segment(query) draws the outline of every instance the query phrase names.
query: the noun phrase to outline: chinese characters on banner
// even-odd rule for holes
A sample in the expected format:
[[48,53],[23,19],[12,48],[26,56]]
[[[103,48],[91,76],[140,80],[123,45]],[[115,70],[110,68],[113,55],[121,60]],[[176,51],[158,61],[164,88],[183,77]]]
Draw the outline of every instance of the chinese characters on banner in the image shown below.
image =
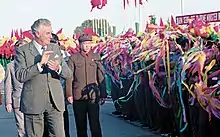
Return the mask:
[[182,25],[187,24],[189,19],[193,19],[192,20],[199,18],[205,22],[207,23],[214,22],[220,22],[220,11],[215,11],[217,12],[212,12],[206,13],[196,14],[188,15],[178,16],[176,17],[176,21],[178,25]]

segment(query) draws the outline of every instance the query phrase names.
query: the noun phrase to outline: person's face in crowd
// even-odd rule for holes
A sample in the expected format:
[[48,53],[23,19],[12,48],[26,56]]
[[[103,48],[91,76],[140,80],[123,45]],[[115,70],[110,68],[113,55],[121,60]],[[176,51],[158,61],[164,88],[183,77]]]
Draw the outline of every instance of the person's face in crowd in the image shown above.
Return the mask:
[[86,41],[81,43],[81,47],[82,51],[86,52],[87,54],[91,49],[91,42],[90,41]]
[[52,26],[50,25],[40,25],[39,29],[36,33],[36,37],[40,45],[41,44],[42,46],[46,46],[49,45],[52,38]]

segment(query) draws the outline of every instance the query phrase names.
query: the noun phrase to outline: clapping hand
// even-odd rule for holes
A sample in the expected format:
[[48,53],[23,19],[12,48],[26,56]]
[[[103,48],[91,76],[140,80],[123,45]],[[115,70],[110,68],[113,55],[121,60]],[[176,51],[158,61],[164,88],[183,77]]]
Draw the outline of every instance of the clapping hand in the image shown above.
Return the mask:
[[40,63],[41,66],[46,65],[48,62],[50,55],[54,52],[52,51],[45,51],[44,53],[43,51],[42,57]]
[[59,60],[49,60],[47,63],[49,69],[53,70],[57,72],[59,71],[59,67],[60,63]]

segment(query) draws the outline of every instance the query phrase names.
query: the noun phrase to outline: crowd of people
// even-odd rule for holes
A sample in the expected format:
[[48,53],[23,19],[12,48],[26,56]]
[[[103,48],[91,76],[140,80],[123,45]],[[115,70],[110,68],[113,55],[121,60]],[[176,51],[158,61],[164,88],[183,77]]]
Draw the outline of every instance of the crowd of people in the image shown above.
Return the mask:
[[106,74],[110,77],[111,93],[116,110],[113,114],[123,116],[126,120],[139,121],[145,127],[147,127],[154,132],[159,133],[165,136],[194,137],[214,137],[219,136],[218,130],[219,124],[219,107],[220,76],[219,63],[220,59],[219,30],[219,26],[205,23],[198,19],[193,21],[190,20],[188,25],[184,26],[180,26],[173,23],[169,23],[163,26],[159,26],[152,24],[147,28],[145,33],[135,34],[130,29],[126,34],[119,37],[110,39],[106,44],[99,44],[95,51],[99,53],[104,53],[102,59]]
[[89,34],[83,34],[74,42],[64,41],[78,45],[66,47],[60,35],[52,34],[51,22],[46,19],[40,19],[35,21],[31,28],[34,38],[30,43],[20,39],[15,45],[16,53],[13,61],[7,63],[5,79],[6,105],[6,109],[9,113],[14,109],[18,130],[20,136],[36,137],[47,136],[69,136],[69,129],[67,104],[72,104],[74,112],[78,137],[87,137],[87,116],[89,117],[89,121],[92,137],[102,137],[101,126],[99,120],[99,110],[100,104],[105,104],[105,99],[109,94],[114,102],[115,110],[112,114],[122,117],[126,120],[137,121],[144,127],[149,128],[152,132],[159,133],[164,136],[183,137],[218,137],[218,132],[220,113],[219,97],[220,85],[220,72],[219,68],[220,54],[220,46],[219,42],[220,36],[219,25],[205,23],[198,19],[191,21],[185,26],[179,26],[174,23],[158,26],[155,24],[149,24],[144,32],[135,33],[131,28],[124,34],[116,37],[112,36],[101,37],[93,36]]

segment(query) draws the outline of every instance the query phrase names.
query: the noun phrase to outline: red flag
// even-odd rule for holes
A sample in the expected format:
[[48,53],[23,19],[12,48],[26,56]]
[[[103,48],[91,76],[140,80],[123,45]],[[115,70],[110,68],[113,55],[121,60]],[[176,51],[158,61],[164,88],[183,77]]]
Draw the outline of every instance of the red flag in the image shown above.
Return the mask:
[[84,34],[91,34],[91,36],[93,32],[92,28],[84,28]]
[[21,27],[20,30],[20,39],[23,39],[22,33],[23,34]]
[[215,25],[214,28],[215,31],[218,32],[219,32],[219,25]]
[[12,46],[10,46],[10,50],[12,55],[15,55],[16,53],[14,45]]
[[11,48],[10,49],[11,43],[10,42],[6,42],[5,45],[4,52],[6,59],[9,59],[11,57],[12,53]]
[[20,40],[19,33],[18,35],[18,30],[15,31],[15,36],[17,40]]
[[2,55],[4,55],[4,51],[6,47],[7,42],[6,40],[2,46],[0,46],[0,55],[4,56]]
[[14,36],[14,32],[12,28],[11,34],[11,38]]
[[107,0],[102,0],[102,7],[103,7],[107,4]]
[[[129,0],[123,0],[123,5],[125,10],[126,4],[129,5]],[[143,5],[143,0],[139,0],[139,5]],[[137,0],[134,0],[135,4],[135,7],[137,7]],[[146,0],[146,1],[147,1],[148,0]]]
[[136,35],[133,29],[131,28],[129,28],[127,32],[123,35],[119,36],[122,38],[131,38],[131,37]]
[[62,27],[56,34],[61,34],[63,29]]
[[98,8],[101,4],[101,0],[91,0],[91,3],[92,7],[91,12],[96,6]]
[[143,5],[143,1],[141,0],[139,0],[139,4],[142,5]]
[[33,38],[33,35],[30,30],[28,31],[23,32],[23,36],[29,38],[31,40],[33,40],[34,36]]
[[77,34],[73,35],[73,37],[76,41],[80,36],[80,34]]
[[162,18],[160,18],[160,26],[164,26],[164,24]]
[[125,1],[127,0],[124,0],[123,2],[124,10],[126,6],[126,4],[129,5],[129,0]]
[[98,36],[95,32],[94,33],[92,28],[84,28],[84,34],[89,34],[93,36]]
[[102,9],[105,5],[106,7],[107,1],[108,0],[91,0],[91,4],[92,6],[91,13],[92,11],[95,7],[98,9]]
[[177,25],[172,15],[171,16],[171,26],[173,27],[177,27]]

